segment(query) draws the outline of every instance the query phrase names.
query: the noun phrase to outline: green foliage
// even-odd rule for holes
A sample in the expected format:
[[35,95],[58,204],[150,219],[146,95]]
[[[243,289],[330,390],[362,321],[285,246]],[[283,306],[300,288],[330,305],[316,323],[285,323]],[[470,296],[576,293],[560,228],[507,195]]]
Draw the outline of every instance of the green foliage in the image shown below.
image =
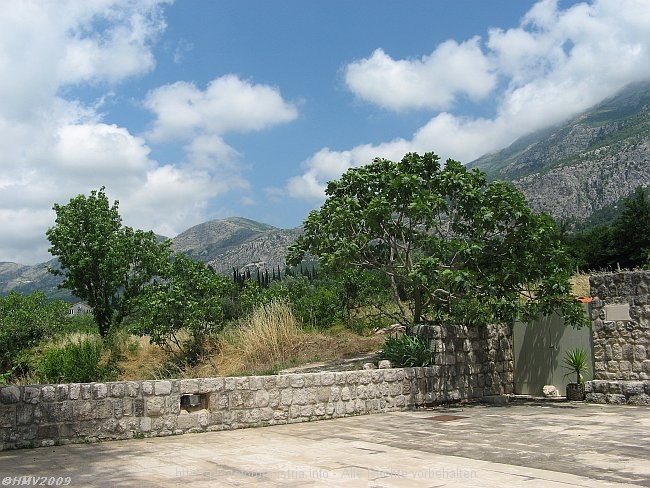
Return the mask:
[[614,269],[620,268],[627,269],[641,268],[648,264],[648,255],[650,251],[650,196],[646,188],[638,188],[632,197],[626,198],[623,202],[623,208],[619,215],[609,224],[563,237],[571,252],[576,266],[582,271]]
[[50,337],[66,324],[69,304],[61,301],[47,302],[45,295],[41,292],[35,292],[29,295],[23,295],[12,291],[9,295],[0,298],[0,372],[16,368],[24,351],[35,346],[44,338]]
[[580,348],[576,348],[568,351],[563,359],[564,368],[570,370],[564,377],[574,374],[576,375],[576,383],[581,384],[585,382],[584,375],[589,369],[587,355],[585,350]]
[[448,160],[443,169],[436,154],[407,154],[399,163],[377,158],[370,165],[350,169],[337,181],[330,181],[326,190],[327,199],[320,209],[311,213],[304,223],[305,232],[289,250],[289,264],[296,264],[309,253],[318,257],[325,271],[345,269],[365,269],[381,273],[390,283],[393,299],[399,310],[396,319],[403,323],[442,322],[477,324],[510,321],[517,317],[529,317],[559,308],[578,325],[584,325],[584,316],[571,312],[579,307],[569,294],[569,261],[558,239],[555,224],[548,216],[534,214],[519,191],[504,182],[487,183],[485,175],[477,170],[470,171],[457,161]]
[[343,296],[343,288],[340,283],[330,280],[322,280],[309,282],[307,278],[301,277],[289,281],[288,292],[293,312],[303,325],[319,329],[327,329],[336,323],[346,321]]
[[69,343],[59,347],[53,347],[46,349],[38,359],[34,367],[36,375],[41,383],[84,383],[96,381],[106,381],[114,379],[114,373],[110,365],[102,363],[103,344],[101,339],[89,337],[84,339]]
[[378,360],[390,360],[392,367],[413,367],[428,366],[433,364],[433,353],[426,342],[422,339],[416,336],[403,334],[396,336],[388,336],[377,356]]
[[[149,335],[152,343],[169,348],[175,347],[190,363],[199,358],[201,342],[205,336],[223,328],[222,298],[232,295],[235,285],[227,278],[217,274],[205,264],[191,259],[182,254],[177,254],[162,273],[159,281],[145,288],[137,301],[138,319],[133,327],[133,331],[142,335]],[[186,332],[190,335],[188,340],[182,338],[182,332]]]
[[244,316],[261,306],[266,305],[277,299],[285,300],[289,302],[293,312],[303,326],[324,329],[345,320],[345,311],[343,295],[343,286],[339,282],[329,279],[310,280],[307,276],[286,276],[282,282],[275,281],[264,287],[255,281],[246,279],[242,283],[239,295],[240,316]]
[[50,270],[55,274],[60,274],[65,277],[61,287],[69,289],[74,295],[84,300],[92,307],[94,316],[102,336],[106,336],[113,322],[119,323],[130,311],[130,300],[137,297],[147,283],[157,274],[168,258],[170,242],[160,243],[152,232],[145,232],[122,226],[117,200],[110,206],[103,187],[87,196],[79,195],[65,205],[54,204],[53,208],[57,215],[54,227],[48,229],[46,234],[51,244],[50,253],[58,258],[61,268]]
[[0,372],[0,385],[6,385],[8,381],[8,380],[14,373],[17,368],[15,366],[8,371]]

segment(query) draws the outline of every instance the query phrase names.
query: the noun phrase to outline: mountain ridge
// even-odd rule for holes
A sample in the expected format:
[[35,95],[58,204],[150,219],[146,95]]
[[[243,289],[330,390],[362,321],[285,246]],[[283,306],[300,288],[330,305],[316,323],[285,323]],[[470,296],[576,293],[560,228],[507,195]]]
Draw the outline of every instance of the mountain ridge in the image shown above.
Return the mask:
[[650,82],[639,82],[627,86],[615,95],[561,124],[524,136],[502,150],[487,154],[468,164],[468,168],[476,168],[486,173],[490,179],[500,179],[510,182],[524,193],[529,204],[536,212],[546,212],[560,221],[573,222],[587,219],[595,212],[630,196],[637,188],[650,186]]
[[[171,239],[173,252],[181,252],[196,260],[204,262],[221,274],[231,274],[233,269],[243,270],[247,268],[271,269],[279,266],[284,269],[287,249],[302,232],[302,228],[283,229],[242,217],[227,217],[229,218],[211,220],[191,227]],[[68,291],[56,288],[63,279],[49,272],[47,268],[58,268],[58,260],[55,258],[49,261],[31,266],[9,262],[0,262],[0,295],[7,294],[12,291],[28,294],[34,291],[43,291],[48,297],[73,301],[77,301]]]

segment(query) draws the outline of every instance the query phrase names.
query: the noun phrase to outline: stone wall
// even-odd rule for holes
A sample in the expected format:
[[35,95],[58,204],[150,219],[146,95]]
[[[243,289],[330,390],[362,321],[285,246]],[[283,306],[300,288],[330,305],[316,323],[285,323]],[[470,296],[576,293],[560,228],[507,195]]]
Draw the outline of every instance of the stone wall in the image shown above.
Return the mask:
[[450,399],[479,398],[490,395],[509,394],[514,393],[514,367],[512,325],[497,325],[474,327],[447,325],[422,325],[415,328],[415,334],[427,340],[430,347],[434,352],[435,388],[443,392]]
[[77,442],[167,435],[279,424],[412,408],[443,399],[430,388],[435,382],[433,368],[404,368],[264,376],[76,384],[9,386],[0,388],[0,437],[3,449]]
[[595,402],[645,404],[650,404],[650,291],[650,271],[634,271],[595,275],[590,277],[590,282],[592,301],[591,312],[594,355],[594,381],[586,382],[587,400]]
[[0,450],[69,443],[170,435],[281,424],[408,409],[434,404],[480,398],[487,395],[513,393],[512,328],[506,326],[479,328],[427,326],[418,328],[418,333],[429,340],[435,354],[433,366],[422,368],[373,369],[339,372],[326,372],[262,376],[74,384],[15,386],[0,387]]

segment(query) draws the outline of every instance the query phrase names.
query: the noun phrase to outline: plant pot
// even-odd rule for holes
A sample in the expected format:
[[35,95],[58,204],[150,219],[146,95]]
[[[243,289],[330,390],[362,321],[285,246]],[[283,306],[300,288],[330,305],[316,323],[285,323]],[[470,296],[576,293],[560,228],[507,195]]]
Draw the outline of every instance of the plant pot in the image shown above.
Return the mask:
[[579,383],[571,383],[566,385],[566,396],[567,400],[572,401],[582,401],[585,397],[585,393],[583,384]]

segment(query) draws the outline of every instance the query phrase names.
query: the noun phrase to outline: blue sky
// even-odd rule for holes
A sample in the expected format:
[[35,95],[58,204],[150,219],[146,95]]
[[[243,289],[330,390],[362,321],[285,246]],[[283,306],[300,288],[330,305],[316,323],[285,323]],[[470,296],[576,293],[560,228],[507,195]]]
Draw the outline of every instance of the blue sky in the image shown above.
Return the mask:
[[281,227],[295,227],[323,201],[323,185],[350,167],[370,162],[376,156],[398,159],[408,151],[430,151],[465,162],[512,143],[519,136],[563,120],[613,94],[625,84],[650,77],[650,0],[536,1],[512,0],[402,1],[390,0],[332,0],[325,2],[250,0],[7,0],[0,11],[0,260],[32,264],[50,259],[45,232],[55,221],[51,206],[105,185],[109,198],[119,200],[124,224],[172,237],[195,224],[216,218],[242,216]]

